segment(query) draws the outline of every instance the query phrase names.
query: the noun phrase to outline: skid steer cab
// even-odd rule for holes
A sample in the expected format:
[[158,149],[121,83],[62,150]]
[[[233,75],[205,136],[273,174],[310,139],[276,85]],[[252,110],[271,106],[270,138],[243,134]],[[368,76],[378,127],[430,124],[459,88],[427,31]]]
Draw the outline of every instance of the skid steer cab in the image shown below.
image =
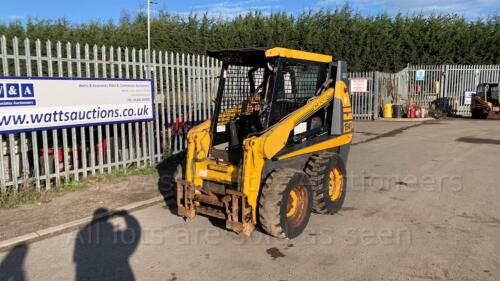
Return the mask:
[[249,236],[257,223],[270,235],[281,238],[294,238],[303,232],[312,212],[333,214],[341,208],[346,194],[346,164],[353,131],[353,118],[348,90],[347,67],[345,61],[332,61],[332,56],[282,48],[253,48],[247,49],[209,51],[208,55],[223,62],[216,96],[212,97],[215,103],[212,118],[192,128],[187,135],[188,144],[185,165],[179,166],[176,174],[178,214],[190,220],[200,214],[225,220],[227,229]]
[[470,109],[472,118],[477,119],[500,119],[500,83],[482,83],[477,86],[475,94],[472,95]]

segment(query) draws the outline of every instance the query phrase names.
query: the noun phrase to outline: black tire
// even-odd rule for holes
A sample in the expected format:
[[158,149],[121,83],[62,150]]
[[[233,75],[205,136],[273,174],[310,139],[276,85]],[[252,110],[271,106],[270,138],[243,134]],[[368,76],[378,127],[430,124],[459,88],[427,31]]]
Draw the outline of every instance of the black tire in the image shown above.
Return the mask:
[[[306,172],[309,176],[313,186],[314,197],[313,200],[313,208],[314,212],[324,214],[334,214],[340,210],[344,202],[346,194],[347,183],[346,170],[345,165],[341,157],[337,154],[325,151],[317,155],[312,156],[307,165]],[[334,180],[340,178],[341,182],[334,188],[330,188],[330,173],[334,173],[335,168],[340,175],[340,176],[333,175]]]
[[288,168],[283,168],[272,172],[266,180],[263,186],[259,203],[259,217],[262,228],[269,234],[275,237],[282,238],[294,238],[301,234],[307,225],[312,211],[312,202],[313,192],[309,177],[303,172],[299,170]]
[[182,179],[181,180],[185,178],[184,172],[184,168],[183,164],[178,164],[173,174],[173,183],[176,183],[178,179]]
[[472,112],[472,118],[475,119],[486,119],[488,115],[488,113],[483,113],[485,112],[481,109],[474,109]]
[[169,185],[169,189],[166,193],[165,191],[164,197],[168,200],[173,200],[175,201],[177,197],[177,180],[180,179],[185,179],[185,170],[184,172],[185,165],[185,161],[180,160],[180,162],[172,173],[171,179]]

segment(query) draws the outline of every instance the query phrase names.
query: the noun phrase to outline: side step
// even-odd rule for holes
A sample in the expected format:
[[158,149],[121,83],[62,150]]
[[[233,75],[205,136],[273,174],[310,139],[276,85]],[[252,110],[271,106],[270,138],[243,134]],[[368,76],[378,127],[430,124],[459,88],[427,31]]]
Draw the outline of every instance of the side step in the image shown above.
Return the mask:
[[235,191],[230,189],[226,189],[222,192],[216,192],[213,190],[207,190],[201,187],[196,188],[192,183],[181,180],[177,180],[177,195],[178,215],[191,220],[195,217],[197,213],[225,220],[226,222],[226,228],[235,232],[249,237],[255,228],[251,218],[251,207],[248,205],[246,197],[242,192]]

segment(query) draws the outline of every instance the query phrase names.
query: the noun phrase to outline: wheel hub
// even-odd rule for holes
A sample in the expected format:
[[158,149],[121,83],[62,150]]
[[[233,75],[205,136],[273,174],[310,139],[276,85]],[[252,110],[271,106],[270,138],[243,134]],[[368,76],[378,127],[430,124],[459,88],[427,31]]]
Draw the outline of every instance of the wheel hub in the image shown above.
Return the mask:
[[297,209],[297,193],[293,190],[290,192],[289,201],[287,215],[287,217],[290,217],[294,215]]
[[338,168],[335,168],[330,171],[329,176],[329,190],[328,190],[330,198],[332,201],[336,201],[340,199],[342,193],[343,183],[343,176],[341,172]]
[[307,189],[303,186],[297,186],[292,189],[289,193],[289,197],[287,207],[287,211],[286,215],[288,220],[291,225],[298,225],[302,222],[305,217],[307,205]]

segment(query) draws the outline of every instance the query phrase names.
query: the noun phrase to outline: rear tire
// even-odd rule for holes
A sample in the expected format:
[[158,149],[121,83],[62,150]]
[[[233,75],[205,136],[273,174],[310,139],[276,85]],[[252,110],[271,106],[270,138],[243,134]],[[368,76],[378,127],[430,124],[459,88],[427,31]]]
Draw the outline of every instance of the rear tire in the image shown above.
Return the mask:
[[299,170],[287,168],[283,168],[275,171],[270,174],[263,186],[259,203],[259,213],[260,223],[263,229],[270,235],[280,238],[294,238],[301,234],[307,225],[309,220],[312,209],[312,202],[313,192],[310,179],[305,173]]
[[312,182],[314,195],[313,204],[313,208],[314,212],[324,214],[328,213],[333,214],[339,211],[344,203],[346,192],[346,170],[345,165],[341,157],[337,154],[325,151],[318,155],[313,155],[307,165],[306,172],[309,176]]

